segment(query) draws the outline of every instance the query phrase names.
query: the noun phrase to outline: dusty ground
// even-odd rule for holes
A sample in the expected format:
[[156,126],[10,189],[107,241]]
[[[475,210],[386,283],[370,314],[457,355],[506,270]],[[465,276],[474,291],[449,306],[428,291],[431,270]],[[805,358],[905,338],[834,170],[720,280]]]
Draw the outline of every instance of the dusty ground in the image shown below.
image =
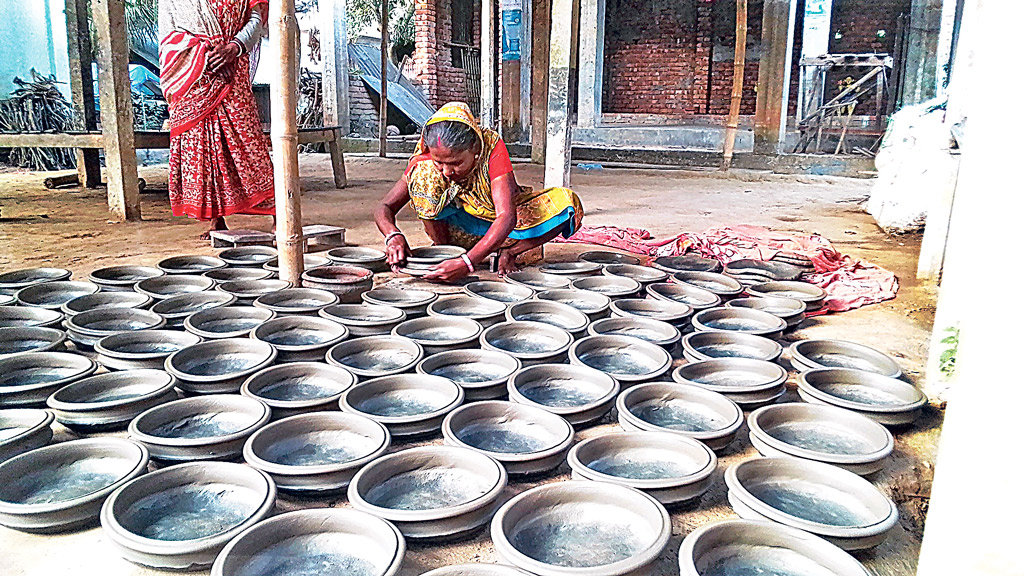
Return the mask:
[[[897,357],[912,381],[922,380],[935,301],[934,290],[913,280],[920,238],[885,236],[859,206],[870,190],[871,181],[742,173],[725,178],[714,172],[605,170],[573,173],[573,184],[587,207],[587,223],[648,228],[657,236],[729,224],[755,224],[798,233],[819,232],[832,240],[841,251],[893,270],[902,282],[897,300],[808,321],[789,339],[831,337],[863,342]],[[0,270],[45,265],[67,267],[83,278],[91,269],[127,262],[150,264],[172,254],[216,252],[197,239],[203,225],[170,215],[165,195],[143,195],[144,223],[122,224],[108,223],[103,191],[44,190],[40,173],[0,172]],[[881,547],[858,557],[876,575],[909,575],[915,573],[942,413],[931,406],[917,423],[896,433],[896,449],[886,468],[871,480],[899,504],[901,522]],[[350,243],[378,245],[381,240],[369,217],[373,205],[402,171],[403,161],[358,157],[348,159],[349,189],[334,190],[326,156],[307,156],[302,158],[304,221],[345,226]],[[57,536],[33,536],[0,528],[0,549],[5,550],[2,573],[14,576],[74,573],[83,576],[137,575],[150,572],[121,560],[99,529]],[[709,521],[733,517],[721,476],[727,466],[756,455],[744,432],[721,456],[714,486],[695,506],[673,512],[673,539],[650,574],[678,574],[676,555],[683,536]],[[411,545],[401,574],[412,576],[436,567],[461,562],[496,562],[497,558],[486,533],[449,545]],[[281,497],[279,510],[318,506],[346,506],[347,502],[299,501]],[[539,185],[543,173],[538,166],[516,166],[517,177],[524,184]],[[426,237],[406,212],[401,223],[413,245],[426,244]],[[585,247],[562,244],[548,249],[548,259],[570,259]],[[230,226],[269,229],[268,218],[234,217],[229,219]],[[510,495],[544,482],[566,479],[565,466],[554,477],[510,485]],[[578,431],[579,440],[618,429],[608,418],[601,425]],[[151,186],[167,179],[160,167],[142,171]],[[791,382],[785,401],[798,401]],[[74,437],[65,430],[58,430],[59,440]]]

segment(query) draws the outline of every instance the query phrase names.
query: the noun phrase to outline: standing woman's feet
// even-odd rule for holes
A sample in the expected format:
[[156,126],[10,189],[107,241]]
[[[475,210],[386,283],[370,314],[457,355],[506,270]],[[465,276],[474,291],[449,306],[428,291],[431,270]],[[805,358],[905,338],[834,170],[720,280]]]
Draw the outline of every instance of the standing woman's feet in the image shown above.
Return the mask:
[[222,216],[211,220],[210,229],[200,235],[199,240],[210,240],[210,232],[214,231],[227,230],[228,228],[225,220]]

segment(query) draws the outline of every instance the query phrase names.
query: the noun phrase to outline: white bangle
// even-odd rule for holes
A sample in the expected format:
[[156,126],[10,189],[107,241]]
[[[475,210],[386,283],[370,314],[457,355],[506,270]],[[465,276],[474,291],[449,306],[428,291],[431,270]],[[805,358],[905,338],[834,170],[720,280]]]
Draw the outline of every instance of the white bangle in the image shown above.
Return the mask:
[[467,254],[462,254],[461,257],[467,266],[470,272],[475,272],[475,268],[472,261]]
[[400,231],[397,231],[390,233],[385,237],[384,242],[385,246],[389,245],[390,240],[397,236],[402,236],[404,239],[404,235],[405,234]]

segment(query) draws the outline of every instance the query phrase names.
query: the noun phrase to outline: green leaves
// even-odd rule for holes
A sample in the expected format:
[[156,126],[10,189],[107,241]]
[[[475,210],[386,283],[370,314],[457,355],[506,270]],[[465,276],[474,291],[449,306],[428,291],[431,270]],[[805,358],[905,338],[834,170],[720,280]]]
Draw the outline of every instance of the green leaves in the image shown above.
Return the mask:
[[940,353],[939,362],[939,368],[941,373],[948,378],[955,372],[956,362],[959,340],[959,329],[955,327],[948,327],[944,330],[951,335],[943,338],[940,343],[948,346]]

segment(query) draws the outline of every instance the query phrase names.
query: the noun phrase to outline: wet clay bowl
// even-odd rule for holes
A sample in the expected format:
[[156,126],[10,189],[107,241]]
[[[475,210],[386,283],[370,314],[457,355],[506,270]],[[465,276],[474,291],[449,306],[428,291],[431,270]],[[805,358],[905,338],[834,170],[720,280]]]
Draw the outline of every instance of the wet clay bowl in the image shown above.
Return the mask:
[[286,513],[265,520],[245,530],[222,550],[212,567],[211,576],[244,576],[336,574],[340,576],[394,576],[400,568],[405,554],[405,540],[394,525],[367,513],[344,508],[300,510]]
[[0,295],[15,295],[19,290],[33,285],[51,282],[68,280],[72,274],[70,270],[59,268],[28,268],[6,272],[0,275]]
[[67,302],[61,306],[61,311],[68,317],[81,313],[101,308],[135,308],[140,309],[147,308],[153,303],[153,299],[146,295],[132,291],[102,291],[97,293],[81,296]]
[[746,308],[760,310],[774,315],[785,321],[788,329],[792,329],[799,325],[805,318],[806,304],[802,301],[789,298],[775,297],[762,297],[758,298],[737,298],[726,303],[727,308]]
[[485,564],[476,563],[472,564],[463,564],[447,566],[429,571],[420,576],[529,576],[529,574],[513,567],[509,566],[494,564]]
[[476,321],[484,328],[504,320],[507,306],[499,301],[464,295],[458,295],[436,300],[428,306],[426,312],[428,316],[443,316],[465,317]]
[[[303,254],[304,271],[311,270],[323,266],[331,265],[331,260],[326,256],[318,254],[307,254]],[[277,256],[276,256],[263,263],[262,268],[265,270],[271,271],[273,278],[279,278],[280,269]]]
[[868,372],[850,369],[835,368],[810,370],[801,374],[798,379],[798,393],[805,402],[833,405],[844,409],[851,410],[887,426],[900,426],[908,424],[917,419],[928,398],[914,386],[901,380]]
[[296,316],[283,316],[265,322],[251,331],[251,338],[273,345],[277,352],[278,363],[299,362],[316,362],[323,361],[329,348],[348,338],[349,332],[345,326],[320,317]]
[[121,291],[132,293],[134,284],[147,279],[165,275],[165,272],[157,268],[145,266],[125,265],[121,266],[115,266],[98,269],[90,273],[89,280],[100,287],[102,291],[116,292]]
[[210,278],[219,283],[239,281],[245,281],[262,280],[271,278],[272,272],[259,268],[229,267],[204,272],[202,276]]
[[881,469],[894,446],[893,437],[883,426],[868,418],[847,410],[831,406],[799,403],[786,403],[761,408],[751,413],[747,419],[751,444],[765,457],[791,457],[831,464],[861,475],[873,474]]
[[544,263],[539,266],[539,270],[544,273],[562,276],[564,276],[572,280],[585,277],[600,275],[603,266],[596,263],[581,261],[575,262],[560,262]]
[[584,335],[590,322],[589,317],[572,306],[553,301],[541,300],[534,300],[514,304],[508,307],[505,318],[510,322],[537,322],[550,325],[562,329],[576,337]]
[[276,313],[270,310],[248,306],[236,306],[232,305],[203,310],[192,314],[187,317],[183,324],[186,331],[209,340],[247,337],[251,331],[276,317]]
[[676,382],[695,385],[724,395],[745,409],[754,409],[772,403],[784,393],[788,375],[787,371],[777,364],[760,360],[741,358],[720,358],[685,364],[672,371],[672,379]]
[[803,531],[768,522],[733,519],[707,524],[688,534],[682,544],[678,554],[681,576],[720,576],[746,574],[773,574],[789,576],[870,576],[869,572],[852,556],[829,542]]
[[371,304],[392,306],[401,309],[406,313],[407,319],[413,319],[420,318],[426,315],[428,306],[439,298],[435,292],[424,290],[409,290],[381,288],[368,291],[362,295],[363,301]]
[[384,454],[391,442],[390,434],[383,425],[363,416],[341,412],[317,412],[288,417],[265,426],[249,437],[243,448],[243,456],[247,464],[270,475],[280,491],[312,496],[336,492],[347,487],[354,475],[360,468]]
[[675,350],[679,343],[681,338],[680,330],[672,324],[651,318],[641,317],[618,317],[599,320],[591,324],[588,328],[588,333],[593,336],[606,335],[618,335],[635,337],[659,346],[671,353]]
[[586,315],[591,322],[608,316],[611,299],[606,295],[592,291],[570,288],[566,289],[545,290],[536,295],[537,299],[543,301],[549,301],[567,305],[572,307]]
[[627,432],[607,434],[585,440],[572,448],[567,458],[573,480],[588,480],[618,484],[641,490],[668,507],[697,499],[708,490],[712,483],[712,474],[717,466],[717,457],[709,447],[699,441],[678,435],[654,432]]
[[155,300],[160,300],[179,295],[210,290],[217,284],[215,280],[206,277],[193,275],[174,275],[150,278],[140,281],[133,286],[135,291],[149,296]]
[[97,362],[108,370],[163,369],[166,358],[179,350],[199,343],[203,340],[196,335],[179,331],[165,330],[144,330],[146,331],[122,332],[102,338],[95,344],[94,349],[97,354]]
[[463,247],[448,245],[435,245],[430,246],[415,248],[411,250],[406,263],[406,267],[411,270],[423,271],[431,268],[442,262],[455,258],[459,258],[467,252]]
[[665,374],[671,367],[672,357],[664,348],[635,337],[616,335],[587,336],[575,342],[569,352],[570,363],[590,367],[609,374],[621,383],[629,385],[658,378]]
[[449,379],[431,375],[415,374],[403,374],[372,379],[358,384],[345,392],[338,403],[343,411],[365,416],[386,426],[393,437],[417,436],[438,433],[445,416],[464,402],[465,395],[461,388]]
[[491,350],[466,349],[442,352],[423,359],[416,367],[416,373],[427,374],[448,378],[463,388],[466,401],[488,400],[502,398],[507,394],[507,381],[523,366],[519,360],[505,353]]
[[415,539],[444,539],[460,537],[475,531],[487,523],[500,503],[501,494],[507,484],[507,474],[503,467],[490,457],[469,449],[449,446],[425,446],[401,451],[376,459],[358,472],[348,487],[348,499],[354,508],[387,520],[396,525],[405,537]]
[[98,341],[107,336],[124,332],[150,330],[162,328],[166,323],[166,319],[151,311],[131,308],[99,308],[69,317],[66,322],[68,336],[78,348],[87,349],[92,349]]
[[241,390],[242,395],[261,400],[271,408],[272,419],[279,419],[303,413],[337,409],[337,403],[343,393],[356,383],[356,377],[346,369],[317,362],[298,362],[265,368],[247,379],[243,384]]
[[691,321],[695,330],[699,332],[709,331],[730,332],[738,332],[761,336],[772,339],[779,338],[787,327],[787,323],[779,317],[760,310],[744,308],[733,308],[721,307],[703,310],[694,314]]
[[474,347],[483,330],[479,323],[469,318],[450,316],[434,316],[417,318],[403,322],[395,327],[392,332],[393,335],[408,338],[419,344],[423,349],[425,355],[429,356],[440,352]]
[[100,291],[100,287],[90,282],[68,280],[42,283],[30,286],[18,291],[15,296],[20,305],[25,306],[37,307],[52,310],[59,310],[64,303],[84,295],[94,294]]
[[654,498],[638,490],[612,483],[580,481],[569,481],[544,485],[525,491],[510,500],[497,511],[491,524],[491,538],[500,559],[539,576],[558,576],[568,574],[599,576],[650,574],[649,565],[660,556],[671,538],[671,520],[665,508]]
[[767,520],[809,532],[825,539],[845,550],[862,550],[878,546],[885,538],[887,533],[899,521],[896,505],[876,487],[856,474],[827,464],[789,458],[759,458],[732,465],[725,473],[729,501],[736,513],[747,520]]
[[501,282],[485,281],[467,283],[463,288],[464,292],[471,296],[492,300],[508,304],[530,299],[534,296],[535,290],[531,287]]
[[57,328],[65,316],[59,311],[40,308],[9,305],[7,306],[0,306],[0,327],[30,327],[35,326]]
[[65,332],[54,328],[32,327],[7,327],[0,329],[0,358],[31,352],[61,351],[65,350],[66,337]]
[[217,284],[216,290],[230,294],[236,297],[239,304],[251,304],[258,298],[265,295],[274,293],[292,287],[291,283],[285,280],[273,279],[265,279],[263,280],[231,281]]
[[691,362],[695,362],[709,359],[734,357],[741,358],[748,358],[773,362],[781,356],[783,349],[779,342],[760,336],[738,332],[694,332],[683,337],[682,342],[684,357]]
[[117,438],[93,438],[64,442],[29,451],[0,463],[0,525],[27,532],[46,533],[64,532],[96,524],[104,500],[120,486],[145,473],[149,458],[147,450],[137,443]]
[[580,255],[578,259],[583,262],[595,263],[603,266],[617,264],[639,265],[641,261],[638,257],[629,254],[607,251],[588,251]]
[[386,255],[383,251],[368,247],[354,246],[350,246],[331,249],[325,254],[332,262],[338,264],[359,266],[370,270],[376,273],[386,272],[390,270],[386,260]]
[[350,337],[357,338],[367,336],[390,334],[394,327],[407,319],[406,313],[400,309],[390,306],[364,303],[360,304],[339,304],[326,307],[319,312],[320,316],[346,326],[349,330]]
[[132,420],[128,428],[129,437],[149,448],[152,458],[168,463],[213,460],[230,460],[240,457],[245,440],[270,420],[270,407],[256,399],[235,395],[210,395],[171,401],[145,411]]
[[599,276],[579,279],[572,281],[571,286],[572,289],[594,292],[607,296],[611,300],[622,298],[633,297],[640,293],[643,287],[639,282],[631,278],[620,276]]
[[20,454],[46,445],[52,440],[53,432],[51,427],[54,417],[51,412],[40,409],[5,409],[0,411],[0,463]]
[[51,394],[62,387],[92,375],[97,369],[97,363],[83,356],[67,352],[33,352],[0,358],[0,407],[42,406]]
[[564,276],[545,273],[535,269],[529,269],[509,273],[505,275],[504,279],[506,283],[528,287],[536,291],[567,288],[570,284],[570,279]]
[[769,261],[747,258],[741,258],[727,263],[724,268],[724,273],[739,280],[743,283],[755,284],[773,281],[795,281],[803,274],[803,268],[779,261]]
[[509,475],[527,475],[551,471],[562,463],[573,441],[574,433],[572,426],[563,418],[537,407],[503,401],[483,401],[465,405],[451,412],[443,422],[442,431],[446,444],[472,449],[488,456],[501,463]]
[[202,274],[211,270],[225,268],[229,265],[225,261],[217,257],[201,255],[182,255],[167,258],[158,262],[157,268],[170,275],[190,274],[197,275]]
[[243,382],[251,375],[274,363],[278,353],[272,345],[253,339],[231,338],[204,342],[176,351],[166,358],[163,368],[179,380],[178,387],[187,393],[196,394],[217,394],[238,392]]
[[286,288],[257,297],[253,302],[254,306],[274,311],[280,315],[297,315],[316,316],[321,309],[339,303],[339,299],[336,294],[324,290],[312,288]]
[[647,294],[653,299],[658,300],[676,302],[690,306],[693,310],[697,311],[720,306],[722,298],[713,292],[688,284],[673,282],[648,284],[645,289]]
[[222,548],[238,535],[268,516],[273,510],[277,493],[274,483],[266,473],[242,464],[219,462],[198,462],[168,467],[142,476],[118,488],[104,503],[100,516],[103,532],[124,558],[134,563],[158,569],[191,570],[210,566]]
[[689,322],[694,310],[688,305],[671,301],[652,299],[636,299],[628,298],[617,300],[611,303],[611,312],[613,317],[640,317],[663,321],[673,325],[681,330],[689,327]]
[[668,279],[668,273],[651,267],[628,264],[612,264],[604,267],[603,274],[609,276],[617,276],[629,278],[637,281],[643,286],[658,282],[662,282]]
[[722,274],[709,272],[702,272],[687,271],[674,273],[671,278],[673,282],[689,285],[711,292],[717,295],[724,301],[737,296],[743,292],[744,288],[738,281]]
[[321,289],[337,295],[340,303],[360,303],[362,294],[372,289],[374,273],[370,270],[359,266],[347,265],[328,265],[304,271],[302,275],[302,287]]
[[525,366],[565,362],[568,351],[573,343],[572,335],[560,328],[547,324],[536,322],[503,322],[490,327],[479,336],[482,349],[500,351],[515,357]]
[[873,373],[892,378],[900,378],[903,374],[900,366],[889,356],[872,348],[857,343],[839,340],[805,340],[792,344],[790,350],[793,366],[802,372],[813,369],[830,368],[853,369]]
[[737,404],[720,394],[691,385],[659,382],[639,385],[624,392],[616,400],[619,424],[625,431],[645,431],[668,432],[702,441],[714,450],[722,450],[732,442],[743,423],[742,411]]
[[814,311],[821,308],[827,294],[822,288],[806,282],[792,281],[774,281],[754,285],[747,288],[747,293],[754,297],[781,297],[799,300],[805,303],[808,311]]
[[47,400],[47,405],[61,424],[76,431],[87,433],[108,430],[125,429],[130,421],[143,412],[151,408],[177,399],[174,377],[161,370],[126,370],[95,375],[68,385],[54,392]]
[[715,273],[719,272],[724,268],[718,260],[707,258],[692,254],[677,256],[664,256],[656,258],[652,262],[652,266],[669,273],[674,273],[687,271],[710,272]]
[[227,263],[229,267],[238,268],[248,267],[249,268],[260,268],[267,262],[277,257],[277,253],[276,249],[266,246],[243,246],[239,247],[226,249],[218,253],[218,257]]
[[0,294],[0,307],[11,306],[17,306],[17,302],[16,298],[12,295],[4,294]]
[[387,335],[380,335],[353,339],[340,343],[329,349],[326,357],[327,363],[345,368],[360,378],[374,378],[399,374],[411,371],[424,356],[423,348],[413,340],[402,337]]
[[151,311],[163,317],[167,322],[167,326],[173,328],[182,328],[187,316],[206,310],[228,306],[236,302],[236,297],[228,293],[213,291],[205,291],[196,293],[179,295],[162,300],[153,305]]
[[564,418],[575,427],[597,421],[610,411],[620,390],[619,384],[613,377],[589,367],[563,364],[544,364],[521,369],[508,382],[509,399],[514,402],[538,407]]

